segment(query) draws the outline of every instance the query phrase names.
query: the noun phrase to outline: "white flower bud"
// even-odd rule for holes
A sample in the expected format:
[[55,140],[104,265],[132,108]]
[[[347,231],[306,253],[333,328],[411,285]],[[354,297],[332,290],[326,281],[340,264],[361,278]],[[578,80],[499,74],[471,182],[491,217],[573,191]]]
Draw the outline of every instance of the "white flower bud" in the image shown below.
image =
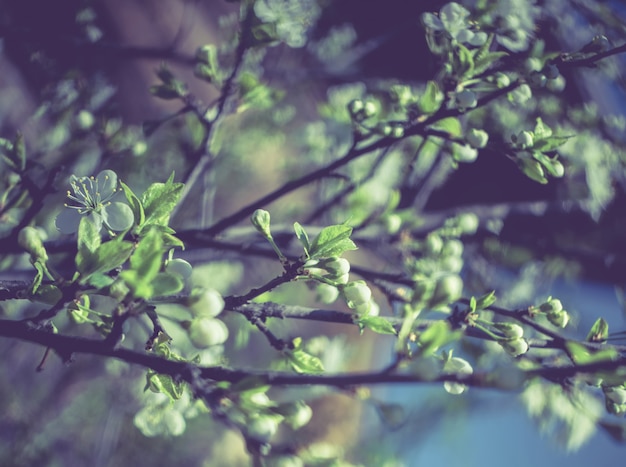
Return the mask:
[[372,293],[370,289],[364,281],[353,281],[345,285],[342,290],[345,298],[351,308],[353,308],[357,306],[368,302],[371,298]]
[[227,327],[221,320],[208,317],[197,317],[192,320],[188,329],[189,337],[194,346],[198,348],[204,348],[222,344],[227,340],[229,332]]

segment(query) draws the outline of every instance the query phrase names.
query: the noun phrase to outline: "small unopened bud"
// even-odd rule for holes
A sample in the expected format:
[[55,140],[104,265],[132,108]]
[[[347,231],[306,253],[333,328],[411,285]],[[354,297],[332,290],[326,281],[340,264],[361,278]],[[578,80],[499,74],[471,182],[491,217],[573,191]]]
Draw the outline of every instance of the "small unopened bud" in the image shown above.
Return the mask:
[[528,343],[524,339],[520,338],[514,338],[516,339],[506,340],[504,339],[499,341],[500,345],[504,348],[505,351],[514,357],[516,357],[526,353],[528,351],[529,347]]
[[475,129],[471,129],[467,134],[465,139],[470,146],[474,148],[484,148],[488,141],[489,137],[488,133],[483,130]]
[[262,209],[258,209],[251,215],[251,222],[258,232],[267,238],[271,238],[270,225],[270,213],[267,211]]
[[325,269],[333,276],[342,276],[350,271],[350,264],[348,260],[341,258],[333,257],[324,262],[322,266]]
[[372,294],[370,289],[364,281],[353,281],[345,285],[342,290],[345,298],[351,308],[353,308],[359,305],[369,302]]
[[551,298],[546,302],[544,303],[539,306],[539,310],[544,313],[556,312],[560,312],[563,308],[561,301],[557,299],[553,299]]
[[565,328],[569,321],[570,317],[568,313],[564,310],[556,311],[547,313],[547,317],[550,322],[554,325],[561,328]]
[[511,339],[518,339],[522,337],[524,333],[523,329],[520,325],[513,323],[496,323],[492,326],[504,335],[504,337]]
[[476,95],[472,90],[464,89],[456,94],[455,98],[456,100],[456,106],[459,110],[463,110],[475,107],[477,106],[477,99]]

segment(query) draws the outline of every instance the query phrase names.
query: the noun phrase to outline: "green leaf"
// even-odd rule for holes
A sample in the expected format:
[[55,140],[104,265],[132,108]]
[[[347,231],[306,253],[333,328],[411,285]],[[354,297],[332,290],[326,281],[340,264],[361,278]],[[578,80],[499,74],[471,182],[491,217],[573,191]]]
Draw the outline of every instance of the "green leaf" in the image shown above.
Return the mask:
[[480,309],[479,310],[488,308],[490,306],[495,303],[497,299],[495,294],[495,290],[490,292],[480,297],[476,302],[476,309]]
[[475,76],[482,73],[487,70],[490,66],[501,58],[508,55],[508,53],[500,51],[501,52],[491,52],[486,54],[475,60],[473,69],[470,77]]
[[150,283],[151,286],[154,293],[164,296],[169,295],[180,292],[184,287],[184,283],[180,275],[164,272],[158,274]]
[[[113,240],[102,244],[97,248],[95,252],[90,252],[80,258],[81,263],[77,265],[80,273],[86,278],[92,275],[97,275],[111,271],[125,263],[128,259],[133,251],[134,247],[133,243],[122,240],[122,236]],[[102,284],[103,282],[97,279],[94,281],[89,277],[89,283],[95,286],[98,283]]]
[[308,258],[311,246],[309,240],[308,236],[303,227],[296,221],[294,224],[294,230],[298,239],[303,246],[306,257]]
[[356,322],[361,330],[365,328],[369,329],[375,333],[396,335],[397,333],[394,327],[388,320],[383,317],[379,316],[364,316],[359,318]]
[[184,383],[182,382],[176,383],[169,375],[159,374],[149,369],[147,376],[146,389],[150,389],[153,391],[162,393],[168,395],[172,401],[178,400],[183,396],[184,390]]
[[137,226],[141,227],[145,221],[145,214],[143,206],[140,200],[128,186],[124,182],[120,181],[120,184],[124,192],[126,198],[133,212]]
[[80,221],[78,231],[78,251],[87,251],[94,254],[101,243],[101,239],[99,231],[96,225],[85,215]]
[[421,111],[425,114],[432,114],[439,110],[444,99],[444,96],[436,82],[431,80],[432,81],[428,81],[425,92],[420,98],[418,102],[418,105]]
[[154,183],[143,193],[141,201],[145,212],[145,225],[149,225],[154,224],[166,226],[168,224],[170,215],[179,200],[184,185],[181,183],[174,183],[172,175],[166,183]]
[[473,295],[470,299],[469,308],[470,308],[470,312],[473,313],[476,311],[477,301],[476,303],[476,299]]
[[163,247],[163,243],[160,234],[154,229],[150,229],[146,235],[141,239],[137,246],[135,251],[130,258],[130,262],[131,268],[148,281],[152,280],[158,273],[162,265]]
[[432,324],[419,335],[417,342],[419,346],[419,355],[423,357],[431,355],[439,349],[440,347],[456,340],[460,337],[460,331],[452,331],[449,322],[441,320]]
[[586,341],[591,342],[604,342],[608,339],[609,331],[609,327],[607,321],[603,318],[598,318],[591,328],[589,332],[586,337]]
[[474,62],[473,55],[468,48],[461,44],[457,44],[455,51],[455,59],[453,62],[454,69],[457,74],[462,77],[465,76],[471,76],[474,68]]
[[533,132],[535,140],[539,140],[546,139],[552,136],[552,129],[544,123],[540,117],[537,117],[535,127]]
[[463,133],[461,124],[457,117],[449,117],[444,119],[440,120],[432,125],[432,128],[438,129],[448,133],[449,137],[461,137]]
[[353,241],[349,238],[352,232],[352,228],[344,224],[325,227],[321,231],[313,241],[310,248],[310,255],[312,259],[326,258],[334,256],[340,256],[346,251],[358,249]]
[[589,364],[607,361],[611,361],[617,358],[619,355],[617,351],[614,347],[608,347],[608,348],[593,352],[591,351],[583,345],[573,341],[567,341],[565,345],[569,351],[575,363],[579,365]]
[[543,152],[552,151],[556,149],[561,146],[569,140],[573,136],[552,136],[545,139],[536,139],[533,145],[533,149]]
[[92,272],[97,269],[98,263],[98,258],[96,252],[101,244],[101,239],[99,231],[96,225],[87,217],[83,217],[80,221],[78,232],[78,251],[75,260],[77,271],[86,278]]
[[298,373],[311,374],[319,374],[324,372],[323,364],[320,359],[300,349],[295,350],[288,350],[284,352],[286,357],[292,368],[292,369]]

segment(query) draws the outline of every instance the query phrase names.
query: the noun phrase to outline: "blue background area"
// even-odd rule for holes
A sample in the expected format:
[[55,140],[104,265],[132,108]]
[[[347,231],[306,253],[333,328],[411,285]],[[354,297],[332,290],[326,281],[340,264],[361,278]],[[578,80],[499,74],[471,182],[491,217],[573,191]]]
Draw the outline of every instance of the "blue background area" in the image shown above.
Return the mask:
[[[502,392],[485,390],[469,392],[461,396],[450,396],[445,401],[440,417],[433,417],[433,413],[427,410],[431,406],[427,401],[429,397],[440,403],[443,389],[437,385],[422,387],[407,385],[373,392],[386,402],[395,402],[412,407],[407,425],[386,434],[383,428],[380,434],[384,443],[399,443],[389,449],[405,461],[407,466],[520,467],[558,465],[566,465],[570,467],[585,467],[597,465],[623,465],[626,460],[626,445],[617,443],[602,430],[598,430],[588,442],[575,452],[568,452],[546,433],[542,434],[536,424],[530,419],[518,398]],[[594,283],[558,282],[544,290],[561,300],[577,321],[576,330],[571,334],[584,337],[595,320],[602,315],[608,322],[611,333],[626,330],[623,308],[613,287]],[[432,424],[419,423],[420,413]]]

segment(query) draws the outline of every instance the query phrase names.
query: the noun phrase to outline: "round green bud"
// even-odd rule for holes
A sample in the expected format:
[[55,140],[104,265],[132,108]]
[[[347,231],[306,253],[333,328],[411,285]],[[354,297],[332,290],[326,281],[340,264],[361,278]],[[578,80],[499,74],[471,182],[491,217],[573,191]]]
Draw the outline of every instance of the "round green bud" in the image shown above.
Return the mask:
[[471,108],[476,107],[477,103],[477,98],[476,94],[472,91],[468,89],[463,90],[455,94],[456,109],[463,110]]
[[439,279],[436,284],[434,293],[429,303],[430,307],[434,308],[442,305],[446,305],[457,300],[461,297],[463,288],[463,280],[457,275],[446,275]]
[[258,232],[259,232],[267,238],[271,237],[270,228],[270,213],[267,211],[262,209],[258,209],[254,211],[251,217],[251,222]]
[[199,317],[208,317],[212,318],[218,316],[223,310],[225,306],[225,303],[223,298],[219,292],[213,289],[203,289],[199,290],[195,290],[189,298],[188,301],[188,305],[194,314]]
[[503,73],[499,72],[498,71],[495,75],[496,83],[498,87],[499,88],[503,88],[510,85],[511,82],[509,76]]
[[95,122],[95,119],[92,113],[86,110],[81,110],[76,116],[76,124],[80,129],[85,130],[92,128]]
[[444,243],[442,239],[438,234],[434,233],[429,233],[425,239],[423,244],[424,252],[430,255],[439,255],[443,247]]
[[445,257],[449,257],[450,256],[454,257],[458,257],[462,256],[464,248],[463,244],[460,240],[456,239],[448,239],[444,244],[441,251],[441,255]]
[[365,117],[365,118],[369,118],[375,115],[378,111],[378,106],[375,102],[371,101],[366,101],[363,108],[363,113]]
[[506,340],[507,339],[500,340],[499,343],[504,349],[508,353],[514,357],[517,357],[528,352],[529,346],[525,339],[519,338],[514,339]]
[[204,348],[216,345],[222,345],[228,338],[229,333],[227,327],[221,320],[208,317],[196,317],[188,324],[188,335],[193,345],[198,348]]
[[568,313],[564,310],[554,311],[547,313],[547,317],[550,322],[554,325],[561,328],[565,328],[569,321],[570,317]]
[[[471,375],[473,372],[472,366],[464,359],[456,357],[451,357],[444,365],[443,372],[449,374],[455,374],[461,376]],[[467,388],[467,386],[459,383],[444,381],[444,387],[447,392],[454,395],[462,394]]]
[[472,163],[477,159],[478,153],[477,149],[474,148],[467,144],[465,145],[455,144],[454,146],[453,157],[455,161],[463,163]]
[[317,300],[325,304],[330,304],[336,301],[339,295],[339,291],[337,287],[329,284],[323,283],[318,284],[316,291],[317,293]]
[[464,262],[462,258],[458,256],[448,256],[443,258],[440,262],[441,269],[449,273],[456,274],[460,272],[463,268]]
[[473,213],[467,212],[461,214],[457,216],[456,221],[459,228],[463,234],[471,235],[475,233],[479,226],[479,219],[477,215]]
[[402,226],[402,217],[397,214],[390,214],[385,216],[384,220],[386,231],[390,234],[394,234],[398,232]]
[[348,105],[348,110],[351,115],[351,116],[355,117],[356,116],[362,112],[364,108],[364,104],[362,100],[360,99],[353,99]]
[[477,129],[470,129],[465,138],[467,142],[471,147],[476,148],[483,148],[487,145],[489,137],[488,133],[486,131]]
[[343,258],[334,257],[328,259],[324,261],[322,267],[327,270],[330,275],[334,276],[341,276],[348,273],[350,270],[350,265],[349,261]]
[[357,306],[368,302],[371,298],[372,294],[370,289],[367,284],[363,281],[352,281],[343,286],[342,291],[345,298],[347,302],[349,307],[353,308]]
[[245,427],[246,433],[249,437],[261,442],[268,442],[276,432],[278,429],[279,424],[275,417],[272,417],[259,415],[251,418]]
[[289,407],[288,413],[283,413],[285,416],[285,421],[295,430],[296,430],[308,424],[312,417],[313,412],[310,406],[303,401],[297,401]]
[[542,304],[539,306],[539,310],[544,313],[559,312],[563,310],[563,307],[561,301],[557,299],[553,299],[551,298],[546,302]]
[[167,273],[178,275],[184,280],[190,277],[192,271],[192,267],[189,262],[185,261],[186,260],[176,258],[176,259],[169,260],[166,264],[165,269]]

